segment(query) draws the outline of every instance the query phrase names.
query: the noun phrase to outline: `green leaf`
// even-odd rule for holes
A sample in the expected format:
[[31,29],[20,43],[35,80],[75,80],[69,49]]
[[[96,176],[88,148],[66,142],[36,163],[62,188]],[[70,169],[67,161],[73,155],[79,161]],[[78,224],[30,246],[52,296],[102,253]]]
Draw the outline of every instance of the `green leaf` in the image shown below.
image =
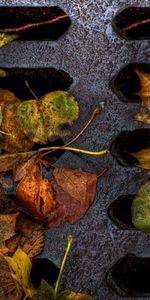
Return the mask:
[[6,45],[19,37],[18,36],[17,34],[12,34],[0,33],[0,48]]
[[63,91],[57,91],[46,94],[42,99],[41,105],[38,100],[32,100],[26,101],[17,106],[17,115],[18,117],[24,132],[32,142],[42,142],[57,136],[62,137],[67,135],[71,132],[68,130],[68,126],[70,126],[77,120],[79,111],[78,104],[74,97]]
[[53,300],[54,298],[54,291],[53,289],[46,281],[42,280],[39,288],[38,289],[37,293],[35,294],[33,299],[36,300]]
[[134,226],[138,229],[146,232],[150,232],[150,181],[149,181],[143,185],[142,186],[139,191],[137,195],[133,200],[132,207],[132,222]]
[[13,257],[4,256],[5,259],[9,265],[12,271],[11,276],[12,274],[13,279],[14,279],[18,282],[20,286],[24,291],[26,295],[27,296],[31,298],[32,298],[35,293],[35,290],[31,282],[30,275],[32,267],[32,264],[29,257],[28,256],[21,248],[18,248],[13,256]]
[[68,291],[64,291],[64,292],[59,293],[57,297],[56,296],[56,300],[94,300],[93,298],[88,295],[79,293],[77,292]]

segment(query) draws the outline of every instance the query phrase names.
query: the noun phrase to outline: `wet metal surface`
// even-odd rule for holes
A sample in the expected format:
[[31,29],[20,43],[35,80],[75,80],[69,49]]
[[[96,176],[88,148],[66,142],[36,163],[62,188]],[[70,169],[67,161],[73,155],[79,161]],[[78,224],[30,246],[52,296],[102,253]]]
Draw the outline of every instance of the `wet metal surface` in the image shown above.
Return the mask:
[[[62,0],[58,1],[16,0],[0,0],[0,5],[30,5],[59,5],[70,14],[72,21],[72,27],[58,41],[52,42],[45,41],[41,42],[14,42],[0,50],[0,67],[51,67],[62,69],[70,74],[74,81],[70,89],[71,93],[77,97],[80,103],[80,118],[73,130],[76,134],[91,114],[94,108],[105,101],[105,107],[102,113],[95,120],[87,131],[75,145],[87,149],[96,150],[106,148],[120,131],[140,128],[141,124],[131,119],[138,109],[138,104],[128,104],[121,102],[109,87],[109,80],[125,65],[132,62],[150,62],[150,41],[125,41],[116,36],[111,27],[111,20],[117,10],[122,9],[128,5],[150,6],[149,0],[124,1],[114,0]],[[105,282],[105,275],[108,268],[120,258],[128,253],[132,253],[142,256],[150,256],[150,239],[148,234],[134,231],[121,231],[108,219],[106,207],[120,195],[136,193],[142,183],[146,178],[143,171],[133,168],[123,168],[109,155],[103,158],[78,155],[71,153],[64,153],[56,164],[60,166],[66,166],[74,168],[80,167],[91,172],[97,172],[103,168],[112,165],[111,170],[98,182],[96,201],[82,220],[73,226],[66,224],[64,228],[57,229],[51,229],[46,232],[46,241],[42,257],[49,257],[59,266],[65,248],[67,235],[71,233],[74,237],[74,244],[66,266],[62,282],[62,288],[71,289],[91,294],[97,300],[116,300],[123,299],[116,295],[107,286]]]

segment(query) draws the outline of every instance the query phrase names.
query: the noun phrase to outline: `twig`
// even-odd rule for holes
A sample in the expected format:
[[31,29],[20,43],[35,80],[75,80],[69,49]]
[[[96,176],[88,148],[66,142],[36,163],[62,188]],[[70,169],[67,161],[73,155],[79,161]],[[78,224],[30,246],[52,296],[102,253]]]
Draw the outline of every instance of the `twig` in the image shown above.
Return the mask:
[[124,28],[123,29],[122,31],[125,32],[133,29],[139,26],[140,25],[148,23],[150,23],[150,19],[146,19],[146,20],[139,21],[135,23],[131,24],[131,25]]

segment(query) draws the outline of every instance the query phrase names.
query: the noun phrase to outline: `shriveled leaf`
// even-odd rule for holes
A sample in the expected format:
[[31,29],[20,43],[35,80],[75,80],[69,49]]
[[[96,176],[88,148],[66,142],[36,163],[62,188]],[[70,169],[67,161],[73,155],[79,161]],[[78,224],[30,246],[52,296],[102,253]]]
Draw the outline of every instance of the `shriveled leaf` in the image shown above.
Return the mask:
[[34,142],[42,142],[52,138],[56,136],[63,136],[68,135],[69,131],[68,130],[68,126],[70,126],[77,120],[79,111],[78,104],[74,97],[63,91],[56,91],[47,94],[42,98],[40,102],[36,100],[32,100],[26,101],[20,104],[17,109],[17,115],[20,121],[21,126],[28,138]]
[[4,256],[5,259],[9,265],[12,271],[11,272],[12,277],[16,280],[22,289],[28,297],[32,298],[35,292],[35,290],[31,282],[30,275],[32,267],[32,264],[29,257],[28,256],[21,248],[18,248],[13,256],[13,257]]
[[41,220],[41,221],[45,219],[50,212],[53,211],[54,207],[55,207],[55,203],[53,191],[51,184],[47,179],[43,179],[41,172],[38,166],[35,164],[32,168],[31,172],[25,176],[19,184],[16,191],[16,196],[18,200],[18,204],[28,213],[35,217],[36,219]]
[[63,292],[62,292],[59,294],[58,295],[56,298],[56,300],[94,300],[93,298],[88,295],[79,293],[77,292],[67,291],[67,290]]
[[50,213],[48,217],[48,227],[53,227],[62,226],[66,220],[68,223],[73,224],[82,218],[85,214],[88,209],[94,201],[95,197],[97,180],[97,175],[77,169],[73,170],[73,169],[62,168],[58,169],[56,168],[53,172],[53,177],[51,181],[55,196],[56,206],[53,212]]
[[12,214],[0,215],[0,235],[2,235],[3,239],[3,241],[5,241],[10,238],[16,234],[15,231],[17,216],[18,218],[19,213],[15,213],[17,214]]
[[14,165],[13,172],[13,176],[15,181],[19,181],[20,180],[24,177],[30,172],[32,168],[35,163],[37,155],[36,157],[36,155],[32,157],[27,161],[23,162],[22,161],[17,163],[18,164]]
[[17,34],[12,34],[0,33],[0,48],[6,45],[14,40],[15,40],[19,37],[18,36]]
[[5,133],[6,131],[4,142],[4,150],[7,152],[11,152],[28,151],[33,145],[33,143],[28,139],[20,125],[18,118],[16,114],[16,110],[18,105],[18,102],[17,104],[9,105],[6,106],[3,111],[3,116],[2,129]]
[[138,192],[137,196],[134,199],[132,205],[132,222],[134,226],[138,229],[143,231],[150,232],[150,181],[149,181],[143,185],[142,186]]
[[42,280],[39,288],[38,289],[36,294],[35,294],[33,299],[36,300],[52,300],[56,299],[54,297],[54,292],[51,286],[44,280]]
[[20,102],[20,101],[13,92],[10,91],[5,89],[0,88],[0,105],[3,112],[4,107],[5,107],[11,104],[11,105],[14,104],[19,104]]
[[143,123],[150,124],[150,74],[137,69],[135,69],[135,71],[137,74],[140,80],[141,84],[141,89],[139,93],[138,94],[141,98],[142,104],[140,112],[135,116],[135,119],[138,121],[145,122]]
[[138,152],[134,153],[132,153],[132,156],[136,158],[138,161],[137,165],[142,168],[148,170],[150,170],[150,148],[145,148],[147,149],[144,149]]
[[12,296],[15,291],[17,294],[18,289],[17,288],[17,282],[13,279],[11,275],[9,266],[7,262],[1,254],[0,256],[0,299],[6,299],[4,300],[11,299],[16,299],[14,298],[9,298],[9,294],[10,295]]
[[5,244],[8,250],[8,252],[7,250],[8,254],[12,256],[15,252],[19,246],[20,244],[21,235],[19,234],[17,234],[15,235],[6,241],[5,240]]
[[0,155],[0,173],[3,172],[9,171],[13,169],[15,165],[21,161],[26,161],[31,157],[33,156],[34,152],[32,151],[28,152],[26,152],[16,153],[6,154]]
[[16,231],[19,235],[20,233],[20,239],[19,244],[22,250],[31,258],[40,254],[43,249],[44,245],[44,237],[43,224],[41,223],[37,223],[37,222],[32,220],[26,215],[21,214],[17,220]]

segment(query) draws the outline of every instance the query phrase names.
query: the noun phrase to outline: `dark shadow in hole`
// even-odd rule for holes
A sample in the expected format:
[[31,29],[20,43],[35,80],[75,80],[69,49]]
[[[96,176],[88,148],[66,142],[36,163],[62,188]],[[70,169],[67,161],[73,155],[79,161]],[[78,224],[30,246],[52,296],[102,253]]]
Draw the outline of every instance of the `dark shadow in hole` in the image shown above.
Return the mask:
[[1,68],[1,70],[3,70],[7,73],[6,77],[0,77],[0,88],[7,89],[15,93],[17,97],[21,99],[22,100],[26,100],[33,99],[33,96],[27,87],[24,81],[28,81],[29,85],[38,98],[49,92],[59,90],[67,90],[73,82],[73,80],[69,75],[67,72],[53,68]]
[[139,163],[137,159],[133,157],[131,153],[135,153],[150,147],[150,129],[148,128],[140,128],[142,129],[138,129],[131,131],[122,131],[115,139],[111,144],[110,147],[110,151],[112,155],[117,161],[120,165],[129,167],[135,166]]
[[114,202],[109,205],[108,210],[108,216],[117,227],[123,230],[136,230],[136,229],[132,223],[131,206],[133,202],[133,200],[136,195],[121,195],[123,196],[119,196]]
[[44,258],[34,258],[32,262],[31,279],[31,280],[33,284],[36,289],[40,286],[41,280],[43,279],[48,283],[51,285],[55,284],[57,280],[59,274],[59,270],[60,270],[53,262],[48,259]]
[[[56,6],[51,7],[0,7],[0,32],[4,32],[4,29],[10,28],[12,30],[11,33],[17,33],[13,29],[24,26],[28,24],[38,23],[43,22],[66,15],[66,13],[60,8]],[[64,18],[60,19],[50,24],[41,25],[28,28],[24,30],[17,32],[19,35],[18,40],[55,40],[59,38],[69,27],[71,23],[71,18],[68,15]]]
[[106,279],[107,283],[119,296],[124,297],[146,297],[150,298],[150,286],[149,282],[150,274],[150,258],[143,258],[135,256],[135,255],[130,254],[122,258],[110,268],[111,269],[107,272]]
[[[117,15],[113,18],[112,25],[112,26],[114,30],[119,36],[128,40],[143,39],[150,39],[150,7],[128,7],[123,10],[117,13]],[[132,25],[137,23],[137,26]],[[149,21],[145,21],[148,20],[149,20]]]
[[117,75],[111,80],[110,85],[114,93],[117,94],[117,95],[121,101],[125,102],[134,103],[140,103],[141,101],[141,99],[139,95],[137,95],[138,91],[139,93],[141,89],[141,85],[140,80],[138,76],[135,71],[135,69],[137,69],[146,73],[149,73],[150,75],[150,64],[143,64],[145,63],[140,64],[136,63],[131,63],[133,64],[130,64],[121,69]]

